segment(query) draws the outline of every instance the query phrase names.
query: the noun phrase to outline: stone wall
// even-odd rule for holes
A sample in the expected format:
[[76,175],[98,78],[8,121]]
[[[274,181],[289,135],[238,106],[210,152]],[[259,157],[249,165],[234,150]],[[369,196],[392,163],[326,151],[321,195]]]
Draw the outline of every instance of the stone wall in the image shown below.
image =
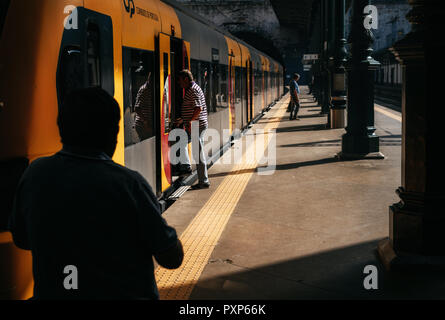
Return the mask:
[[216,25],[223,28],[246,42],[280,62],[284,64],[288,75],[294,72],[303,73],[301,60],[304,53],[306,43],[303,42],[300,31],[287,27],[281,26],[273,8],[269,0],[223,0],[209,0],[205,1],[201,0],[176,0],[185,6],[212,22]]
[[[401,102],[402,92],[401,88],[402,78],[401,67],[392,54],[388,49],[396,42],[406,36],[411,30],[411,25],[406,16],[411,9],[407,0],[375,0],[371,3],[377,7],[378,13],[378,29],[371,29],[375,39],[373,46],[373,57],[382,64],[376,71],[375,92],[375,102],[400,111],[402,100]],[[346,14],[346,34],[349,35],[350,31],[351,8]]]
[[[397,41],[401,39],[411,31],[411,25],[406,17],[411,8],[407,0],[386,0],[384,1],[373,1],[373,5],[377,6],[378,14],[378,29],[371,29],[375,39],[373,47],[374,51],[378,51],[392,46]],[[349,35],[350,29],[351,9],[349,9],[346,16],[346,34]]]

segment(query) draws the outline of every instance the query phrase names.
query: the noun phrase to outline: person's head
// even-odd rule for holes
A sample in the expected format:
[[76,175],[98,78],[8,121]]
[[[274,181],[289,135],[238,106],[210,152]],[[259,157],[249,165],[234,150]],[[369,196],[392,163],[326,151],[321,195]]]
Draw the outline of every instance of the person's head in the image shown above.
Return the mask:
[[57,121],[61,138],[63,144],[75,147],[79,147],[101,151],[112,157],[115,151],[117,143],[117,135],[119,131],[120,111],[119,103],[104,90],[100,88],[88,88],[75,90],[68,94],[65,98],[60,108]]
[[190,87],[192,82],[194,81],[194,79],[193,74],[189,71],[191,70],[182,70],[178,75],[178,80],[181,87],[185,89]]
[[300,75],[298,73],[294,73],[293,75],[293,79],[297,81],[300,79]]

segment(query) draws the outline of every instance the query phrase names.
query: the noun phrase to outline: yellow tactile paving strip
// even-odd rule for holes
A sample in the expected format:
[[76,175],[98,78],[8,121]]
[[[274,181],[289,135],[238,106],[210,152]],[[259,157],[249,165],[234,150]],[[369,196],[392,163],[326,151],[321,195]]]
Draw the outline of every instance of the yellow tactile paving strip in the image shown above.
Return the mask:
[[[157,268],[155,274],[161,298],[165,300],[187,300],[191,293],[207,263],[241,197],[245,190],[249,181],[258,165],[256,161],[246,161],[246,154],[253,151],[255,144],[252,144],[243,156],[243,160],[241,164],[234,165],[232,173],[225,178],[206,203],[191,222],[180,238],[184,248],[185,255],[183,264],[179,269],[173,270],[169,270],[162,268]],[[288,99],[284,98],[278,104],[271,119],[281,119],[285,116],[288,103]],[[266,133],[277,128],[280,122],[269,122],[265,127],[264,132]],[[265,134],[264,142],[268,146],[271,138],[269,134]]]

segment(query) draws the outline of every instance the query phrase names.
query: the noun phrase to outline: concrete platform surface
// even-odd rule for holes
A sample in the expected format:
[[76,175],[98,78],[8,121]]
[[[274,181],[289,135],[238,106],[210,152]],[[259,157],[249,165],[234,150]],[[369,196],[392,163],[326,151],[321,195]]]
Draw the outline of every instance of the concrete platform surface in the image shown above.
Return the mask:
[[[235,170],[235,165],[216,163],[209,171],[212,186],[209,190],[189,191],[168,209],[164,216],[170,225],[174,226],[180,235],[184,233],[200,211],[209,201],[228,177],[250,173],[246,178],[246,183],[226,223],[217,238],[212,243],[203,265],[197,272],[199,279],[188,284],[190,293],[188,299],[270,299],[293,300],[326,299],[445,299],[445,275],[440,273],[387,272],[377,257],[376,250],[378,242],[388,236],[389,206],[399,201],[395,191],[401,184],[401,114],[395,111],[381,106],[376,106],[376,134],[380,136],[380,150],[386,157],[382,160],[339,161],[334,157],[341,149],[341,139],[345,129],[326,129],[327,117],[320,114],[321,109],[307,93],[307,88],[303,88],[302,103],[299,120],[289,121],[289,113],[285,112],[289,97],[285,97],[262,118],[247,134],[255,134],[256,129],[276,127],[276,168],[267,175],[260,175],[255,169]],[[364,271],[367,265],[375,266],[377,270],[377,289],[365,289],[364,282],[369,281]],[[166,298],[165,292],[168,288],[160,286],[161,297]],[[231,201],[231,195],[227,194],[221,205]],[[187,268],[198,269],[189,259]],[[179,278],[174,285],[183,286]]]

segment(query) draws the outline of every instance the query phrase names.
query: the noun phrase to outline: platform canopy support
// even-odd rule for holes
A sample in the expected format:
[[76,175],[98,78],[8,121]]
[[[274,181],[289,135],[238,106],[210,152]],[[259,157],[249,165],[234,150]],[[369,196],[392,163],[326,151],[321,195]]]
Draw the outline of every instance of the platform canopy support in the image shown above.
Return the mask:
[[369,20],[369,11],[364,9],[370,5],[371,1],[367,0],[355,0],[353,3],[353,13],[351,31],[349,39],[352,55],[347,64],[348,82],[347,124],[346,133],[342,139],[342,150],[338,155],[339,158],[344,160],[369,158],[376,159],[382,159],[385,157],[380,153],[379,146],[380,137],[375,134],[376,129],[374,125],[374,90],[375,72],[380,63],[375,60],[371,57],[374,38],[371,30],[371,26],[367,26],[365,22]]
[[443,12],[440,6],[442,1],[434,0],[408,0],[412,8],[407,17],[414,27],[408,35],[393,46],[392,51],[403,66],[402,115],[403,119],[402,130],[402,186],[396,191],[401,201],[390,207],[389,239],[381,242],[378,248],[381,259],[389,269],[412,266],[419,267],[445,267],[445,211],[442,207],[445,202],[445,167],[443,161],[441,146],[443,142],[443,122],[445,118],[444,98],[442,96],[444,82],[440,80],[445,74],[445,66],[442,62],[445,45],[441,35],[444,33]]

